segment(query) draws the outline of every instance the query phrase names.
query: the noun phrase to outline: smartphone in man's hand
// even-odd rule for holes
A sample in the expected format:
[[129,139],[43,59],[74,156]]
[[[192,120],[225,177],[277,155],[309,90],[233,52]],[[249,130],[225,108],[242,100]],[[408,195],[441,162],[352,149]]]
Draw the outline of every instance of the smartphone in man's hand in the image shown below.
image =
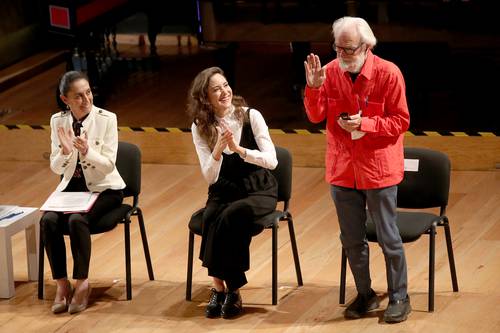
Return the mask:
[[341,114],[339,115],[341,119],[346,120],[351,120],[351,119],[347,112],[341,112],[343,113],[339,113]]

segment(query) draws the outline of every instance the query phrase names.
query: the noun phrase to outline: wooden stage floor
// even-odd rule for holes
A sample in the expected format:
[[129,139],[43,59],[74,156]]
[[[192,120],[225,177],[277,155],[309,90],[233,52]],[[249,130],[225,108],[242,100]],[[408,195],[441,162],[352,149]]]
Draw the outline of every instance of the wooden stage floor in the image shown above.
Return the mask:
[[[242,289],[245,313],[235,320],[206,319],[203,312],[209,294],[210,282],[206,271],[196,259],[194,269],[193,302],[184,301],[188,237],[187,222],[191,213],[203,205],[206,198],[206,186],[196,165],[144,164],[141,203],[144,212],[156,281],[148,280],[139,232],[135,222],[131,226],[133,299],[126,302],[124,282],[124,248],[122,227],[104,234],[93,236],[90,281],[93,287],[90,308],[78,315],[52,315],[50,308],[55,290],[47,260],[45,274],[46,299],[37,300],[37,282],[27,282],[26,252],[23,232],[13,237],[15,296],[10,300],[0,300],[0,332],[207,332],[449,332],[499,332],[500,320],[496,310],[500,304],[500,173],[493,171],[456,171],[452,173],[451,192],[448,214],[450,220],[460,291],[453,294],[443,232],[439,229],[436,241],[436,300],[434,313],[427,313],[428,237],[405,246],[408,261],[409,289],[413,311],[408,321],[397,325],[387,325],[381,321],[387,298],[383,255],[377,245],[371,244],[371,270],[374,290],[384,298],[380,310],[363,319],[346,321],[343,317],[344,306],[338,304],[340,253],[339,233],[335,209],[324,181],[322,168],[294,168],[292,209],[305,286],[297,288],[287,228],[280,228],[278,240],[279,301],[277,306],[271,306],[271,236],[269,230],[255,237],[251,246],[251,268],[248,274],[249,284]],[[24,162],[0,161],[0,203],[39,207],[58,182],[45,162]],[[356,296],[353,280],[348,272],[347,300]],[[71,273],[72,261],[68,252],[68,266]],[[196,238],[195,254],[198,252],[199,238]]]

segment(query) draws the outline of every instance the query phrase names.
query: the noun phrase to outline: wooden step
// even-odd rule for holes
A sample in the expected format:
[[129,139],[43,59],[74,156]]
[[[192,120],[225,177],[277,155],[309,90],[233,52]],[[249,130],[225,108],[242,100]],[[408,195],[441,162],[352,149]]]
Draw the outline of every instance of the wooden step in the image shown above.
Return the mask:
[[4,91],[26,80],[43,72],[52,67],[65,61],[67,51],[61,50],[47,50],[38,53],[14,64],[0,71],[0,92]]

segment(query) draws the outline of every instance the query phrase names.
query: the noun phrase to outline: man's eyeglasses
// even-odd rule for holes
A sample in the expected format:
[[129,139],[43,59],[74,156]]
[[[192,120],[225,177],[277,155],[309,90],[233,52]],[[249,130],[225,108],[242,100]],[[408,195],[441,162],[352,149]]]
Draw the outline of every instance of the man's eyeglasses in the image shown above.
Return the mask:
[[335,52],[339,53],[341,51],[346,54],[349,55],[353,55],[363,44],[364,43],[360,43],[357,47],[351,48],[342,47],[338,46],[334,43],[332,43],[332,48],[333,48]]

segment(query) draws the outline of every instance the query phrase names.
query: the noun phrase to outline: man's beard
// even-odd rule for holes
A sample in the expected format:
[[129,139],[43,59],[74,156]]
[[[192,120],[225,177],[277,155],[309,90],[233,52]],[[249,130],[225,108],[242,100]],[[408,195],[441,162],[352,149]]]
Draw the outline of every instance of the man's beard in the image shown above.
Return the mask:
[[348,63],[347,63],[340,58],[339,59],[339,64],[341,69],[350,73],[359,73],[365,61],[365,57],[361,56],[357,58],[352,62]]

